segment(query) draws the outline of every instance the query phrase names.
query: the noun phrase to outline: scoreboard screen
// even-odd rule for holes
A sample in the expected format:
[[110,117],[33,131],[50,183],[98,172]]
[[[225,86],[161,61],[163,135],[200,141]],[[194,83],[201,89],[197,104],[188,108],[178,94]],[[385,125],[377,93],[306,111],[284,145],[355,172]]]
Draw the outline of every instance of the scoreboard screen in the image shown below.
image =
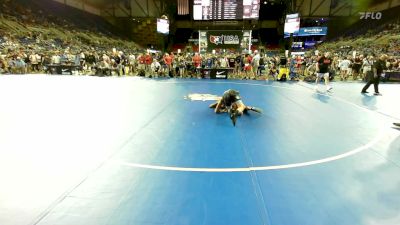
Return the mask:
[[298,36],[299,31],[300,27],[300,17],[298,13],[294,14],[288,14],[286,17],[284,29],[284,36],[286,37],[290,37],[290,34],[293,34],[293,36]]
[[157,19],[157,32],[160,33],[165,34],[169,34],[169,21],[164,19]]
[[193,9],[193,16],[194,20],[231,20],[254,19],[259,19],[260,0],[194,0]]

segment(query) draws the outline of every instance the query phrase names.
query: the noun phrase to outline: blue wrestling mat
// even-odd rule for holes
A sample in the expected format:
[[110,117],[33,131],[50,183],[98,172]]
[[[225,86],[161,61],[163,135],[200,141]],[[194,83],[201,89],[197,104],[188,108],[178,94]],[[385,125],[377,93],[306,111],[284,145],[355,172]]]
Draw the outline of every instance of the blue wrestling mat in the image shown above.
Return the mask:
[[[380,89],[384,96],[360,95],[363,83],[333,83],[333,92],[315,92],[312,84],[304,83],[252,81],[182,80],[154,80],[128,77],[116,78],[109,77],[45,76],[0,76],[0,176],[2,180],[0,188],[0,224],[9,225],[260,225],[343,225],[400,224],[400,130],[391,124],[400,120],[400,107],[398,103],[400,84],[381,84]],[[239,117],[235,128],[227,114],[216,114],[208,107],[227,89],[239,90],[244,104],[261,108],[264,114],[252,112]]]

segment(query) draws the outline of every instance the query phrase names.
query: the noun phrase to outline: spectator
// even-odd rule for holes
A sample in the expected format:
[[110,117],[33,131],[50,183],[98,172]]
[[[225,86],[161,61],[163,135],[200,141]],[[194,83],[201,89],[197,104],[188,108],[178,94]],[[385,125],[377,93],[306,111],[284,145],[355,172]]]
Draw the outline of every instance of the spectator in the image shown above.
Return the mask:
[[330,58],[330,54],[331,53],[327,52],[325,54],[317,59],[316,68],[317,73],[316,84],[315,90],[318,90],[318,85],[321,78],[324,78],[325,83],[327,92],[328,90],[329,92],[332,88],[329,84],[330,79],[329,78],[329,70],[332,63],[332,59]]
[[161,71],[162,71],[161,65],[157,60],[153,60],[153,62],[151,64],[151,72],[152,76],[155,76],[153,77],[158,78],[159,75],[161,75]]
[[386,68],[386,64],[387,56],[388,55],[382,54],[377,61],[373,64],[372,68],[372,72],[370,78],[369,76],[368,81],[367,83],[362,90],[361,93],[368,93],[367,91],[371,84],[374,84],[374,91],[375,91],[374,95],[381,95],[381,93],[379,91],[379,84],[380,78],[383,72]]
[[348,76],[351,72],[351,66],[350,68],[351,62],[348,58],[347,56],[344,60],[340,61],[339,65],[340,69],[341,78],[342,82],[343,80],[347,80]]
[[163,60],[165,64],[166,68],[166,71],[163,71],[171,77],[173,76],[173,72],[172,71],[173,69],[172,64],[173,58],[167,53],[165,53]]

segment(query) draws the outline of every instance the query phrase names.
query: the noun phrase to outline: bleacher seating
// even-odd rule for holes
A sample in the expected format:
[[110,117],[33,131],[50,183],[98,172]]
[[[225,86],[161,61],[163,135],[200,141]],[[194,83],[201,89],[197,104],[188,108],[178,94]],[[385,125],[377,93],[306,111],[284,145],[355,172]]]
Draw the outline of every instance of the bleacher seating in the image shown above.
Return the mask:
[[345,38],[348,37],[352,38],[369,33],[371,31],[376,34],[386,29],[387,24],[394,23],[400,20],[400,16],[399,11],[400,11],[400,7],[396,7],[383,11],[382,13],[382,18],[378,20],[374,19],[360,19],[355,23],[349,27],[343,32],[340,32],[340,34],[330,40],[337,40],[341,38]]
[[93,31],[109,35],[112,34],[120,36],[120,34],[116,31],[114,27],[101,17],[51,0],[42,0],[38,1],[30,0],[11,0],[13,1],[2,0],[3,4],[0,4],[0,10],[7,14],[12,15],[26,22],[33,22],[43,24],[50,23],[54,23],[61,26]]

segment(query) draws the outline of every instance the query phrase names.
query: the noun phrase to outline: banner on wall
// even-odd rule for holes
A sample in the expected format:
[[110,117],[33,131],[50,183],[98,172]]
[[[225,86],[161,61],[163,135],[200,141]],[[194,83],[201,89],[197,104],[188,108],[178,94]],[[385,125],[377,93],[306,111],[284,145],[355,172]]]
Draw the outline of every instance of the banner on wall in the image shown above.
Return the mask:
[[[328,28],[326,27],[304,27],[299,29],[298,33],[293,33],[293,35],[294,37],[299,36],[322,36],[327,35]],[[283,37],[287,38],[291,36],[290,35],[285,33],[285,36]]]
[[226,49],[231,48],[239,50],[241,46],[241,41],[243,36],[243,32],[241,31],[208,31],[207,34],[207,50],[210,51],[217,48],[222,49]]
[[200,44],[199,51],[201,53],[205,53],[207,50],[208,43],[207,38],[207,32],[205,31],[199,31],[199,46]]
[[292,44],[292,48],[302,48],[303,46],[303,42],[293,42]]
[[307,41],[304,43],[304,47],[306,48],[310,48],[314,47],[317,43],[318,42],[312,41]]
[[327,35],[327,27],[303,27],[305,28],[300,28],[298,35],[299,36],[317,36],[322,35],[320,36]]

